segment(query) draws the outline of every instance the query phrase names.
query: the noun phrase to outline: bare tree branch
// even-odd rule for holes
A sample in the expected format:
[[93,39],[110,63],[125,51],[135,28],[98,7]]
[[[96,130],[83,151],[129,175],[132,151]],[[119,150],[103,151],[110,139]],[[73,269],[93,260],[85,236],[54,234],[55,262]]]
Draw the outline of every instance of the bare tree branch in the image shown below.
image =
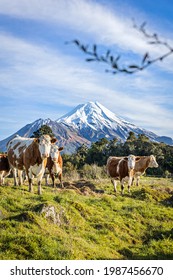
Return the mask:
[[159,37],[157,33],[150,34],[146,31],[145,26],[146,28],[146,22],[144,22],[139,26],[138,27],[133,19],[133,27],[143,34],[143,35],[147,40],[148,44],[163,46],[167,49],[167,51],[161,55],[155,58],[151,58],[149,53],[147,51],[143,56],[140,64],[130,64],[126,66],[122,66],[122,64],[120,64],[120,60],[121,56],[119,55],[113,55],[109,49],[104,53],[106,54],[100,54],[98,50],[98,48],[96,44],[90,45],[92,46],[82,44],[79,40],[76,39],[70,42],[66,42],[66,44],[74,44],[83,52],[87,55],[86,62],[98,62],[107,64],[110,67],[104,71],[114,74],[120,73],[133,74],[140,71],[141,71],[155,63],[159,61],[162,61],[169,56],[173,54],[173,47],[169,45],[166,41],[162,41]]

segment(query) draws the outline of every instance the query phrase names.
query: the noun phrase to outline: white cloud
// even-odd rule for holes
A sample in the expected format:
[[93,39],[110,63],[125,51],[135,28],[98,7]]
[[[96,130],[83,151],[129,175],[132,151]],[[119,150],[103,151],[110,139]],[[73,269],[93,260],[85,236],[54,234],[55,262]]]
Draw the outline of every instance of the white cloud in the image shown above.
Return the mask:
[[[58,108],[50,109],[50,118],[61,116],[60,107],[65,105],[70,108],[84,102],[91,100],[97,100],[114,112],[135,121],[136,124],[145,128],[153,127],[156,133],[166,130],[171,133],[172,122],[170,116],[170,112],[162,107],[162,103],[165,99],[162,93],[158,93],[157,99],[157,89],[167,87],[166,82],[160,80],[158,75],[151,73],[149,69],[142,73],[133,77],[121,76],[116,77],[107,75],[104,73],[98,73],[94,67],[83,62],[76,58],[65,55],[60,49],[53,49],[28,42],[6,33],[0,33],[0,43],[1,69],[0,74],[1,88],[6,88],[5,95],[18,105],[23,107],[17,112],[16,108],[12,118],[20,114],[19,118],[24,122],[22,118],[23,114],[32,109],[33,116],[40,117],[48,113],[48,109],[43,109],[41,106],[47,105],[47,108],[52,104]],[[95,38],[99,42],[109,45],[117,44],[120,48],[143,53],[147,47],[143,40],[136,31],[131,28],[131,22],[123,16],[93,1],[79,0],[41,0],[12,0],[0,0],[0,13],[26,19],[39,20],[53,24],[56,26],[63,25],[72,30],[78,30],[83,34],[87,34],[91,39]],[[171,71],[171,61],[160,64],[160,68]],[[11,109],[13,104],[5,104],[1,114],[5,114]],[[29,122],[28,116],[25,116],[28,120],[24,123]],[[3,89],[0,94],[3,96]]]
[[43,86],[53,87],[57,87],[69,90],[70,89],[78,88],[78,85],[81,81],[81,77],[87,76],[92,74],[88,68],[82,68],[72,57],[64,56],[60,51],[54,52],[53,50],[42,47],[32,44],[26,42],[20,39],[15,38],[11,36],[0,35],[1,44],[0,47],[1,53],[1,57],[4,61],[4,65],[5,64],[9,66],[7,67],[2,66],[3,70],[0,74],[1,82],[1,86],[6,86],[7,84],[9,88],[20,88],[36,86],[45,87]]
[[80,0],[36,0],[38,1],[32,0],[0,0],[0,13],[25,19],[48,22],[54,24],[60,24],[66,26],[71,29],[79,31],[84,34],[88,34],[92,40],[107,45],[118,45],[121,49],[130,50],[142,54],[150,49],[154,51],[154,53],[160,53],[160,48],[154,48],[150,45],[148,45],[142,37],[132,26],[131,18],[128,18],[126,14],[119,14],[119,10],[118,7],[113,11],[104,5],[94,1]]

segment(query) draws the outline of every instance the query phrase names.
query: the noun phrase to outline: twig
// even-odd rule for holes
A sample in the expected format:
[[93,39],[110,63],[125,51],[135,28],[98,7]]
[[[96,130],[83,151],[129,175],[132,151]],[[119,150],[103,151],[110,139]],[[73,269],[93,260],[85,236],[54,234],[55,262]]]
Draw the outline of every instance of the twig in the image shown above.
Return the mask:
[[98,62],[107,64],[110,68],[105,70],[106,72],[114,74],[120,73],[131,74],[141,71],[155,63],[159,61],[162,61],[169,56],[173,54],[173,47],[170,46],[167,42],[160,40],[160,39],[157,33],[150,34],[146,31],[145,26],[146,26],[146,22],[143,23],[139,26],[137,26],[133,19],[133,27],[143,34],[146,39],[147,39],[149,44],[156,45],[160,45],[165,47],[169,50],[168,51],[161,55],[155,58],[151,58],[149,53],[147,51],[143,56],[140,64],[130,64],[126,66],[124,66],[120,65],[120,60],[121,56],[119,55],[113,55],[109,49],[104,53],[106,54],[99,54],[97,45],[96,44],[90,45],[92,46],[82,44],[79,40],[76,39],[72,41],[68,42],[65,43],[68,44],[74,44],[83,52],[87,55],[86,62]]

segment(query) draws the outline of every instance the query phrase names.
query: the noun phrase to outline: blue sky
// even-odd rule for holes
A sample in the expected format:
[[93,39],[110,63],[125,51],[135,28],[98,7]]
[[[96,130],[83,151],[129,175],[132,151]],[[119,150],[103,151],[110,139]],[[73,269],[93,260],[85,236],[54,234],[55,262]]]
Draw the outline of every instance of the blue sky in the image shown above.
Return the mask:
[[121,54],[122,62],[138,62],[145,52],[150,51],[154,58],[166,51],[163,47],[154,47],[148,44],[145,39],[132,25],[132,17],[139,25],[146,20],[148,32],[155,32],[173,47],[173,34],[172,30],[173,18],[173,4],[171,0],[159,0],[155,1],[145,0],[113,0],[36,0],[0,0],[0,100],[1,104],[0,117],[0,141],[18,130],[25,125],[34,121],[39,118],[49,118],[56,120],[79,104],[91,101],[98,101],[117,115],[122,117],[139,126],[149,130],[159,135],[165,135],[173,138],[173,126],[172,122],[173,104],[173,55],[139,73],[132,75],[119,74],[114,76],[105,72],[105,66],[97,63],[86,63],[84,54],[79,51],[74,45],[66,45],[65,42],[78,38],[81,42],[90,44],[97,43],[101,51],[109,49],[115,54]]

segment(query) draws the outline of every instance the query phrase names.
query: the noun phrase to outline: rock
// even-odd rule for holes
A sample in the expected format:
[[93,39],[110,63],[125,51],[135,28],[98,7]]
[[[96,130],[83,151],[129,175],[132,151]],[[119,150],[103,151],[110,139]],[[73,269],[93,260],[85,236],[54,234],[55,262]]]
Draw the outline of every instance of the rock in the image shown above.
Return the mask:
[[51,205],[46,204],[42,204],[38,206],[37,207],[36,211],[43,215],[45,218],[51,221],[55,224],[59,225],[59,226],[63,224],[64,222],[64,210],[61,208],[59,213],[57,213],[55,207]]

